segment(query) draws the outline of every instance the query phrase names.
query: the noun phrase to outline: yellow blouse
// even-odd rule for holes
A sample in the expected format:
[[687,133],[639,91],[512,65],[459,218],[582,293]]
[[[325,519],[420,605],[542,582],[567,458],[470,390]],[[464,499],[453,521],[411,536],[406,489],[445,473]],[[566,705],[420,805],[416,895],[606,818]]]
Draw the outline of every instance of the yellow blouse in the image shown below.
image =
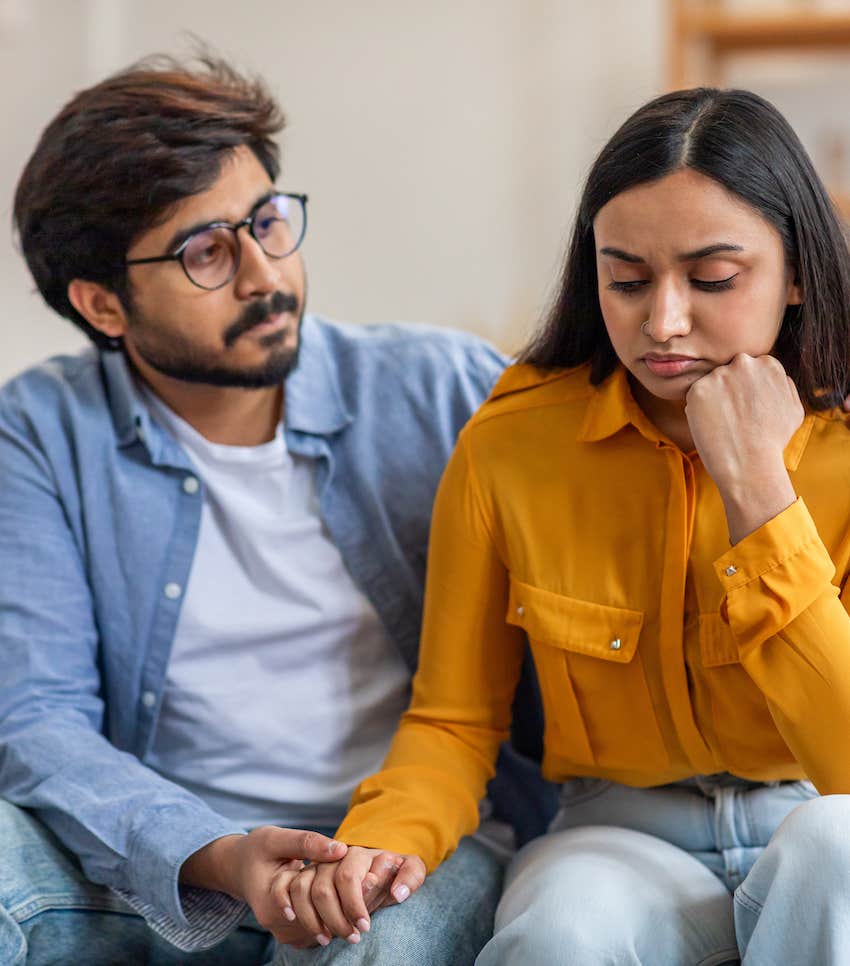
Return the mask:
[[757,781],[810,778],[822,793],[850,793],[850,620],[841,599],[850,561],[850,418],[837,411],[808,415],[785,451],[785,463],[799,499],[731,549],[722,500],[695,452],[684,454],[653,426],[635,403],[622,367],[599,387],[590,386],[587,367],[554,373],[517,365],[506,371],[488,400],[465,428],[441,484],[434,510],[421,656],[412,699],[381,772],[360,784],[338,836],[343,841],[421,855],[430,871],[477,825],[478,809],[500,744],[508,735],[511,703],[527,638],[534,654],[545,709],[544,774],[553,781],[592,775],[643,787],[724,770]]

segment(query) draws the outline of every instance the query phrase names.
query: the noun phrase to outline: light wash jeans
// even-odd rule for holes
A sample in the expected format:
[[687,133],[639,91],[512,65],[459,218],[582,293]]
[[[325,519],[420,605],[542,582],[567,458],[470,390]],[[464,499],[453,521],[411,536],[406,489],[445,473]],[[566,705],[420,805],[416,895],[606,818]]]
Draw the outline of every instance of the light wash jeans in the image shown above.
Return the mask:
[[710,966],[742,962],[748,966],[846,966],[850,961],[850,795],[819,796],[809,782],[759,784],[719,775],[652,789],[635,789],[596,779],[578,779],[563,786],[562,805],[547,834],[519,851],[507,872],[505,890],[496,915],[496,933],[477,959],[477,966],[634,966]]
[[358,966],[470,966],[492,933],[494,911],[501,891],[505,856],[473,839],[464,839],[455,854],[404,904],[375,913],[371,930],[356,947],[336,939],[327,947],[301,951],[276,946],[270,934],[260,929],[252,917],[214,948],[186,954],[160,938],[114,892],[85,880],[76,860],[32,814],[0,800],[0,966],[62,966],[77,963],[87,966],[184,966],[253,966],[273,962],[277,966],[324,966],[331,963]]

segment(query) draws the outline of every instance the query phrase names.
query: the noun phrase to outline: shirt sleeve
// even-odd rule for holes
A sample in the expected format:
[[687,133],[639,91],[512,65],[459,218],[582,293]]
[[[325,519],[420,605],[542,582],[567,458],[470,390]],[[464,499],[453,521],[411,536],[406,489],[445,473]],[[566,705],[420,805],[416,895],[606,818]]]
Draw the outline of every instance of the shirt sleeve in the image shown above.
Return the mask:
[[715,562],[716,573],[727,591],[720,611],[737,642],[742,665],[763,693],[782,737],[821,794],[850,792],[850,628],[850,620],[834,583],[835,568],[803,500],[799,500],[738,543]]
[[[185,949],[203,948],[220,940],[240,920],[247,906],[221,894],[180,888],[179,873],[184,860],[198,849],[222,835],[244,832],[238,825],[214,813],[200,799],[148,769],[135,756],[115,747],[105,736],[104,705],[98,668],[100,633],[86,575],[85,555],[69,523],[68,493],[62,498],[47,458],[23,417],[0,411],[0,705],[0,795],[13,804],[32,810],[78,858],[88,879],[119,892],[165,937]],[[212,903],[219,910],[214,922],[207,912]]]
[[351,808],[336,836],[344,842],[421,856],[431,872],[478,823],[478,804],[492,775],[499,745],[508,736],[511,703],[522,659],[524,636],[521,630],[505,623],[509,579],[485,521],[464,435],[448,465],[437,494],[432,525],[420,661],[414,681],[412,703],[403,718],[381,771],[363,782],[354,793]]

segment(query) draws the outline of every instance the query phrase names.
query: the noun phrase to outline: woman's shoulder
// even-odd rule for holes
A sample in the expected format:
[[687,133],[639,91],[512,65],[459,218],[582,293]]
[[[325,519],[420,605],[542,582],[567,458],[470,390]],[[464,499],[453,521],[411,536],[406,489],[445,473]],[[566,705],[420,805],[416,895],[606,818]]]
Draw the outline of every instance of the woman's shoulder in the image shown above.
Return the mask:
[[572,368],[544,369],[528,364],[515,364],[508,367],[495,384],[489,396],[470,421],[470,427],[502,418],[519,416],[532,411],[556,408],[560,410],[559,417],[563,418],[567,409],[582,409],[595,390],[590,381],[590,364]]

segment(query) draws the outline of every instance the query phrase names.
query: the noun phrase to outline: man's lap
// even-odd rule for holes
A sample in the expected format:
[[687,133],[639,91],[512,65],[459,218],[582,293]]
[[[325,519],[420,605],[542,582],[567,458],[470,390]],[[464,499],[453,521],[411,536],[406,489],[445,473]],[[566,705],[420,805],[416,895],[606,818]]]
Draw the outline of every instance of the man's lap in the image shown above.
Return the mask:
[[107,888],[88,882],[75,858],[62,846],[51,832],[29,813],[0,799],[0,942],[0,963],[6,966],[80,962],[92,966],[120,963],[147,963],[156,966],[172,966],[195,963],[205,966],[250,966],[265,963],[273,946],[269,934],[250,928],[239,928],[215,948],[193,953],[183,952],[158,936],[121,898]]
[[[78,961],[91,966],[138,961],[159,966],[196,963],[205,966],[258,966],[269,961],[274,945],[269,934],[248,926],[237,929],[215,948],[186,954],[160,938],[115,892],[86,880],[77,861],[32,814],[0,800],[0,964],[14,966]],[[457,851],[402,905],[382,910],[374,915],[371,930],[356,947],[336,939],[329,947],[300,951],[278,946],[274,953],[273,966],[325,966],[332,963],[342,966],[444,966],[470,966],[491,935],[502,883],[505,858],[473,838],[463,839]]]

